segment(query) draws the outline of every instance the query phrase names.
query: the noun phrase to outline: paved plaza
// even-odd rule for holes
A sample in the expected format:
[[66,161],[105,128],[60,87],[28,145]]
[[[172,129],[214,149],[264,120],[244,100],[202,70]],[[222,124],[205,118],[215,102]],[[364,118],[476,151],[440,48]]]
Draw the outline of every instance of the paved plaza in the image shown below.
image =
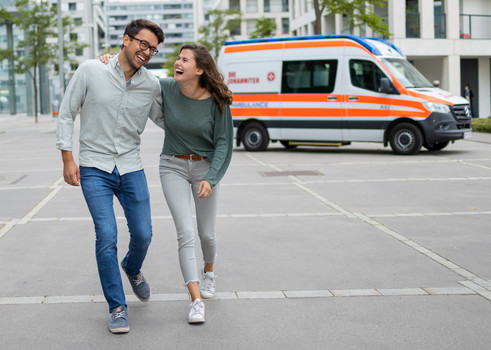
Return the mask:
[[[153,239],[143,270],[151,286],[153,300],[143,304],[133,295],[127,279],[123,279],[129,307],[130,334],[114,335],[107,330],[109,315],[99,282],[95,260],[93,224],[80,189],[63,184],[61,153],[55,149],[56,119],[42,115],[37,125],[27,116],[0,116],[0,346],[1,350],[22,349],[408,349],[489,349],[491,316],[491,135],[474,133],[472,139],[458,141],[439,152],[423,152],[414,156],[398,156],[379,144],[354,143],[341,148],[301,147],[290,151],[274,143],[266,152],[247,153],[242,147],[235,149],[231,165],[220,187],[220,206],[217,224],[218,256],[216,263],[217,297],[205,302],[207,323],[192,326],[187,323],[189,304],[178,263],[175,228],[163,196],[158,175],[158,159],[164,135],[151,121],[142,136],[142,157],[149,184],[152,208]],[[115,202],[119,228],[119,258],[126,253],[128,234],[121,207]]]

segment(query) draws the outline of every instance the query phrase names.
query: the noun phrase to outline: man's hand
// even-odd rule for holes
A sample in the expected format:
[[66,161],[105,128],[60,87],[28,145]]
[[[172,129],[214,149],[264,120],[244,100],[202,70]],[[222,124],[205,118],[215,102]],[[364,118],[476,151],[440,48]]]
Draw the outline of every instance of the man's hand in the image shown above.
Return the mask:
[[203,180],[202,182],[201,180],[198,190],[198,198],[205,198],[209,196],[211,194],[212,190],[211,186],[209,182],[205,180]]
[[62,151],[62,158],[64,166],[63,173],[64,181],[68,184],[75,186],[80,186],[80,172],[79,168],[75,162],[72,155],[72,151]]

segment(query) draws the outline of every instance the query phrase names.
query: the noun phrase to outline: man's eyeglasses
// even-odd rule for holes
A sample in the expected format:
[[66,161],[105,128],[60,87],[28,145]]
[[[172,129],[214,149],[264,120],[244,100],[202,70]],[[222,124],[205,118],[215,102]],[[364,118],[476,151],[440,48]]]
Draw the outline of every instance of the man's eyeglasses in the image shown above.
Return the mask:
[[149,49],[150,53],[152,56],[157,54],[159,52],[156,47],[151,46],[145,41],[137,38],[128,34],[127,35],[132,39],[134,39],[140,41],[139,48],[144,51],[148,49]]

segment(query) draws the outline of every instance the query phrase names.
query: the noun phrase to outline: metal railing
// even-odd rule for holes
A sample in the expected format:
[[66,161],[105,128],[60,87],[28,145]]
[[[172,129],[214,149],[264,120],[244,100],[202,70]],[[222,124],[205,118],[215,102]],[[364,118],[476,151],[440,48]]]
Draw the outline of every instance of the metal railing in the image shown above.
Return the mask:
[[491,15],[471,14],[460,14],[460,39],[491,39]]

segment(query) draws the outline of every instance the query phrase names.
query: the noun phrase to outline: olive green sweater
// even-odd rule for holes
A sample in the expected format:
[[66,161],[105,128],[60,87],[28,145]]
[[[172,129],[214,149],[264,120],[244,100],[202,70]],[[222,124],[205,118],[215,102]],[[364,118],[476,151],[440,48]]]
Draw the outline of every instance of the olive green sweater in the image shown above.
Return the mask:
[[195,154],[207,158],[211,163],[210,169],[203,179],[209,182],[211,186],[215,186],[224,175],[230,163],[233,149],[233,124],[229,105],[224,105],[224,112],[220,113],[217,105],[211,97],[203,100],[190,99],[181,93],[179,84],[171,78],[160,79],[163,105],[165,137],[162,154],[175,155]]

